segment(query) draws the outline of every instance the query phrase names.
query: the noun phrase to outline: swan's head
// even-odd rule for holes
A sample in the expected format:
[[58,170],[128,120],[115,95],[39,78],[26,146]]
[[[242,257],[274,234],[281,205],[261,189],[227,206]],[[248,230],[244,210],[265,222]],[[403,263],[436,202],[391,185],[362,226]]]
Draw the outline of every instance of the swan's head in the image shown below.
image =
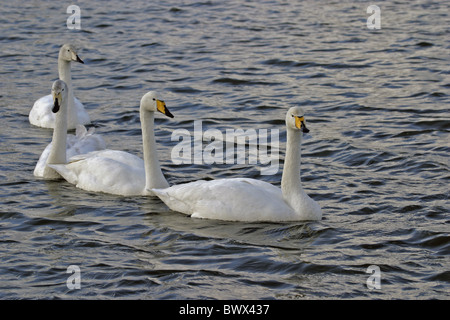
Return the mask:
[[174,117],[168,109],[164,101],[160,99],[159,98],[157,93],[152,91],[150,91],[143,96],[141,100],[141,109],[151,112],[155,112],[158,111],[171,118],[173,118]]
[[59,58],[61,59],[69,62],[74,61],[84,64],[84,63],[79,57],[77,54],[77,50],[76,49],[73,45],[69,44],[64,44],[61,48],[59,54]]
[[53,113],[57,113],[59,111],[62,104],[63,100],[65,101],[66,100],[68,91],[67,86],[65,82],[61,80],[57,80],[53,83],[51,93],[53,100],[53,106],[52,111]]
[[308,133],[309,131],[306,126],[305,123],[304,112],[302,108],[300,107],[293,107],[288,110],[286,117],[286,123],[287,127],[296,130],[300,130],[304,133]]

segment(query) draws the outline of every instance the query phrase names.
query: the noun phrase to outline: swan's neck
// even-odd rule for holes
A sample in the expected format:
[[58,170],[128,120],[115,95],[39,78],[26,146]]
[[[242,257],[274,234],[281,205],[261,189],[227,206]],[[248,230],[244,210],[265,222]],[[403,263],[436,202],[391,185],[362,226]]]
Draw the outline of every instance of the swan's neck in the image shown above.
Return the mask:
[[53,131],[52,146],[47,162],[47,163],[52,164],[66,164],[66,150],[67,128],[67,99],[63,99],[60,109],[56,115],[55,120],[55,126]]
[[68,121],[75,124],[79,123],[77,113],[75,107],[74,95],[73,92],[72,87],[71,66],[71,62],[59,58],[58,63],[59,78],[65,82],[67,86],[68,90],[68,94],[67,98],[68,102]]
[[300,174],[301,152],[302,132],[288,128],[287,133],[287,144],[285,162],[282,177],[281,186],[283,197],[287,204],[294,210],[295,214],[299,216],[304,220],[320,220],[322,216],[320,206],[306,194],[302,187]]
[[157,153],[157,149],[154,132],[154,112],[145,111],[141,109],[140,113],[142,130],[143,148],[143,153],[145,169],[146,183],[144,193],[150,193],[149,190],[153,188],[167,188],[169,185],[166,180],[161,170]]
[[287,130],[287,135],[286,152],[284,166],[282,176],[281,187],[283,195],[286,199],[290,199],[290,198],[303,192],[303,189],[301,183],[300,171],[301,157],[301,149],[302,135],[300,131],[295,131],[289,128]]

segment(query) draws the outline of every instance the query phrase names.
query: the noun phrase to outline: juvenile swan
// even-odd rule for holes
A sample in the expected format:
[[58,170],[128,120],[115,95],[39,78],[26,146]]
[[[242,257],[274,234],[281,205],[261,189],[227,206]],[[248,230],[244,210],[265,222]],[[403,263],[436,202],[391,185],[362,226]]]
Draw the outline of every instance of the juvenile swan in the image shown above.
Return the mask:
[[[64,44],[60,49],[58,59],[58,65],[59,79],[64,81],[69,89],[68,100],[68,130],[76,129],[77,125],[81,124],[84,125],[90,123],[90,119],[81,102],[77,99],[74,96],[72,88],[71,69],[71,62],[74,61],[85,64],[78,56],[76,50],[71,44]],[[55,122],[55,116],[51,110],[53,106],[53,100],[51,95],[46,95],[35,102],[29,114],[29,120],[31,124],[39,127],[50,128],[54,128]]]
[[322,215],[320,206],[306,194],[302,187],[300,175],[301,145],[303,133],[309,132],[305,125],[304,114],[303,110],[297,106],[289,109],[286,116],[287,138],[287,147],[284,167],[281,184],[281,190],[271,184],[259,180],[244,178],[224,179],[208,181],[198,181],[174,186],[164,189],[153,189],[154,193],[171,209],[194,217],[235,221],[284,221],[307,220],[320,220]]
[[84,190],[96,192],[101,192],[125,196],[140,195],[153,195],[151,188],[165,188],[169,186],[162,172],[159,164],[153,126],[154,126],[154,113],[158,111],[173,119],[173,117],[163,101],[158,99],[158,95],[154,92],[148,92],[142,98],[140,104],[140,115],[142,132],[144,160],[136,156],[126,152],[107,149],[73,157],[67,164],[49,165],[54,169],[69,182]]
[[77,128],[76,135],[67,134],[67,124],[68,102],[69,89],[64,81],[57,80],[53,83],[51,92],[52,102],[51,112],[55,114],[55,127],[53,131],[53,135],[52,142],[45,148],[38,161],[34,170],[35,176],[47,179],[57,179],[62,177],[55,171],[46,165],[49,164],[55,164],[66,163],[66,159],[78,154],[85,153],[96,150],[104,149],[106,146],[102,137],[96,134],[91,130],[87,132],[84,126],[80,125]]

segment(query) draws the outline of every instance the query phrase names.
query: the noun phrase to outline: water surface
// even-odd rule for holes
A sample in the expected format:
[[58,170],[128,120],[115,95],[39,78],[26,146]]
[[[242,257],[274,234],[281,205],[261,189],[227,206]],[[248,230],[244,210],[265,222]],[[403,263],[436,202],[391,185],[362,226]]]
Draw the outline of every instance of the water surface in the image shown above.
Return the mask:
[[[66,6],[55,2],[31,1],[19,6],[16,2],[2,4],[0,47],[0,138],[0,299],[448,299],[450,290],[449,181],[449,4],[442,1],[381,2],[381,30],[367,29],[367,1],[229,1],[97,2],[81,1],[81,30],[66,29]],[[72,65],[75,94],[85,104],[98,133],[102,134],[110,147],[142,155],[138,102],[148,90],[159,90],[175,118],[156,117],[156,133],[161,165],[170,184],[203,179],[250,177],[280,185],[285,143],[284,116],[289,106],[303,106],[310,131],[303,142],[302,179],[305,191],[323,207],[323,220],[316,222],[267,223],[241,223],[194,219],[169,210],[160,200],[147,197],[122,197],[86,192],[62,181],[46,181],[33,177],[34,166],[51,137],[51,131],[29,125],[28,114],[35,100],[50,92],[52,82],[57,78],[57,56],[60,44],[71,41],[82,49],[78,54],[86,63]],[[194,120],[202,120],[204,129],[280,129],[280,170],[274,175],[260,176],[261,164],[173,164],[170,151],[178,143],[170,138],[175,129],[193,130]],[[77,264],[81,271],[81,290],[66,287],[68,266]],[[381,289],[369,290],[367,267],[374,265],[381,269]]]

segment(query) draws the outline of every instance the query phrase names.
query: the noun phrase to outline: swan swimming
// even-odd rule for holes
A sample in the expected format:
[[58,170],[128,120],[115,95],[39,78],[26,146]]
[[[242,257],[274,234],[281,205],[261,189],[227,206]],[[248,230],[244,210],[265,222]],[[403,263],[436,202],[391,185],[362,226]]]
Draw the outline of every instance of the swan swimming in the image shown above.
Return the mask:
[[[74,97],[72,88],[71,69],[71,62],[75,61],[84,64],[84,63],[79,57],[75,48],[70,44],[64,44],[60,49],[58,59],[58,65],[59,79],[64,81],[69,89],[68,100],[68,130],[76,129],[77,125],[81,124],[84,125],[90,123],[90,118],[84,107],[80,101]],[[29,122],[36,126],[46,128],[54,128],[55,122],[55,115],[51,110],[53,107],[53,99],[51,95],[46,95],[35,102],[29,114]]]
[[309,197],[302,188],[300,173],[301,145],[303,134],[309,132],[305,125],[304,112],[300,107],[293,107],[288,110],[286,117],[287,137],[287,147],[281,183],[281,189],[269,183],[249,178],[240,178],[222,179],[207,181],[202,180],[178,185],[163,189],[151,189],[171,210],[191,215],[191,217],[235,221],[286,221],[321,220],[322,214],[319,204]]
[[77,125],[76,135],[67,134],[67,123],[68,101],[69,89],[63,80],[56,80],[52,86],[51,96],[53,101],[51,110],[55,115],[55,127],[53,133],[52,141],[43,151],[35,167],[34,172],[35,176],[47,179],[57,179],[62,177],[57,172],[47,166],[49,164],[66,163],[66,159],[70,158],[76,155],[96,150],[104,149],[106,145],[102,137],[94,133],[93,127],[88,132],[83,125]]
[[64,179],[82,189],[94,192],[102,192],[111,194],[127,196],[140,195],[153,195],[151,188],[167,188],[169,185],[162,172],[159,163],[153,125],[154,127],[154,113],[158,111],[171,118],[174,118],[163,101],[159,99],[157,93],[150,91],[143,96],[140,103],[140,114],[143,144],[143,156],[144,160],[132,154],[122,151],[112,150],[106,149],[72,157],[68,163],[66,163],[48,165],[58,172]]

